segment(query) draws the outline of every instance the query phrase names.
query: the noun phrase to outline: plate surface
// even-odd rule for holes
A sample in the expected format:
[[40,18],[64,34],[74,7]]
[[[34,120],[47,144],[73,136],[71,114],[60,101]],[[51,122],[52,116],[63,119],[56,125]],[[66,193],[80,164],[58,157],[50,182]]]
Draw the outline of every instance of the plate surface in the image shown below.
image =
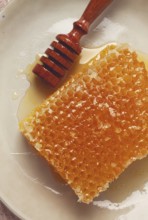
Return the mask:
[[[111,185],[110,189],[105,192],[90,205],[86,205],[77,203],[77,199],[69,187],[59,180],[45,162],[32,151],[20,134],[18,128],[17,112],[20,101],[24,94],[28,85],[28,81],[20,73],[20,69],[24,69],[28,63],[32,63],[36,54],[43,52],[54,38],[57,33],[67,33],[72,27],[71,23],[79,17],[89,0],[35,0],[14,0],[12,4],[5,9],[0,15],[0,101],[1,105],[0,112],[0,197],[4,203],[22,219],[29,220],[44,220],[42,219],[63,220],[99,220],[131,220],[148,219],[148,211],[147,207],[148,201],[148,158],[138,161],[128,168],[125,173],[121,175],[119,179]],[[99,25],[82,40],[82,46],[93,48],[114,41],[128,43],[137,50],[148,53],[148,46],[147,41],[148,31],[147,27],[148,19],[148,0],[116,0],[112,5],[97,21]]]

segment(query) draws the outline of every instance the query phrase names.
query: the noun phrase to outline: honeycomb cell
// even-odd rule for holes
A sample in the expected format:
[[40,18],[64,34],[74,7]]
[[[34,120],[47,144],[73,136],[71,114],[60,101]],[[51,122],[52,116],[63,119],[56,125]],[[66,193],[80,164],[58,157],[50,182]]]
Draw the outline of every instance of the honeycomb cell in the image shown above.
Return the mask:
[[148,107],[147,103],[148,97],[147,91],[148,79],[148,73],[143,62],[139,61],[136,53],[132,51],[126,46],[114,46],[107,46],[101,53],[88,63],[81,73],[76,74],[56,92],[53,94],[27,118],[20,123],[20,130],[32,145],[55,169],[58,174],[68,183],[78,196],[81,202],[89,203],[103,191],[107,189],[108,185],[118,177],[124,170],[124,169],[136,159],[140,159],[148,154]]

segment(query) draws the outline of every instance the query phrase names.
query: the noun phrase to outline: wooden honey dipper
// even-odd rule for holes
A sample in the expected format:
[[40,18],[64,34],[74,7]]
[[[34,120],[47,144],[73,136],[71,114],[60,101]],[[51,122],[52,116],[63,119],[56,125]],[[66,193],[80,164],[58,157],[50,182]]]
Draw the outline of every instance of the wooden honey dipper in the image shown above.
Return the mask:
[[57,35],[56,39],[58,40],[51,43],[51,48],[49,48],[45,51],[45,55],[43,55],[40,59],[40,60],[43,64],[36,64],[36,65],[33,70],[34,73],[43,79],[47,82],[53,87],[54,87],[60,82],[62,78],[65,74],[70,68],[77,57],[81,52],[82,49],[79,43],[82,36],[88,33],[89,26],[93,23],[93,22],[101,13],[113,0],[91,0],[80,19],[78,21],[74,22],[72,31],[68,34],[67,35],[61,34]]

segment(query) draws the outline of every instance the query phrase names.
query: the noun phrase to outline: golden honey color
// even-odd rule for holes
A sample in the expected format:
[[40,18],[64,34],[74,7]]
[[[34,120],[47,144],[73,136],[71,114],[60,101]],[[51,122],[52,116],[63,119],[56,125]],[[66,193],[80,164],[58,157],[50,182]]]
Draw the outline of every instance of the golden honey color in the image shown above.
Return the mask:
[[100,51],[102,52],[87,64],[81,73],[76,74],[56,92],[47,99],[27,118],[20,123],[20,130],[28,140],[48,162],[63,179],[68,183],[78,196],[81,202],[89,203],[103,191],[107,189],[108,185],[118,177],[124,170],[127,166],[137,159],[145,157],[148,153],[148,87],[148,73],[143,62],[139,61],[136,53],[124,46],[111,45]]

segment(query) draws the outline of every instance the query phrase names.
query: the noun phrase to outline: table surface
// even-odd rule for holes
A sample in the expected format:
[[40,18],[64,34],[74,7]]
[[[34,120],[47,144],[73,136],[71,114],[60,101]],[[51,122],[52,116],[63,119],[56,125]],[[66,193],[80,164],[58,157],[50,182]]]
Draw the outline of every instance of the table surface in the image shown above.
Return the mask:
[[7,206],[4,206],[0,201],[0,220],[18,220],[20,219],[16,217],[13,213],[8,210],[9,209],[5,207]]

